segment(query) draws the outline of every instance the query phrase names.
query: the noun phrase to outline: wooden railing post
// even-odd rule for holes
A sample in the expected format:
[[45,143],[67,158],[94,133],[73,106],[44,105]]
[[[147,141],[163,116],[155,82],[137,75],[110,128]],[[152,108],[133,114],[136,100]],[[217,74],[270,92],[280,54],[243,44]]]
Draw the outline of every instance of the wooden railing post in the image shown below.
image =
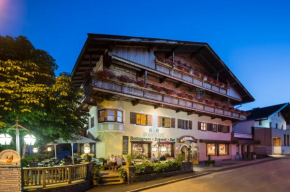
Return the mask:
[[68,170],[68,183],[71,184],[72,173],[72,169],[70,165],[68,168],[69,172]]
[[42,169],[42,187],[45,188],[46,186],[46,173],[45,169]]

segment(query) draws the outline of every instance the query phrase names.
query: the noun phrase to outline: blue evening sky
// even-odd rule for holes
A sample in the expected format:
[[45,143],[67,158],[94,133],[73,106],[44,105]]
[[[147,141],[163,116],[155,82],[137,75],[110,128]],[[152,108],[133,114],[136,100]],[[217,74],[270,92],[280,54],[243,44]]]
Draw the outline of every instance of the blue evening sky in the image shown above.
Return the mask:
[[207,42],[229,67],[242,83],[254,97],[256,101],[242,106],[242,109],[250,109],[254,107],[261,107],[285,102],[289,102],[290,92],[289,78],[290,62],[290,1],[232,1],[228,0],[196,1],[192,0],[184,1],[156,1],[147,0],[143,1],[133,0],[129,1],[67,0],[0,0],[0,35],[4,36],[8,35],[12,36],[25,35],[38,48],[46,50],[55,58],[59,68],[56,72],[71,72],[76,60],[87,37],[87,33],[94,33],[122,35],[160,38],[202,42]]

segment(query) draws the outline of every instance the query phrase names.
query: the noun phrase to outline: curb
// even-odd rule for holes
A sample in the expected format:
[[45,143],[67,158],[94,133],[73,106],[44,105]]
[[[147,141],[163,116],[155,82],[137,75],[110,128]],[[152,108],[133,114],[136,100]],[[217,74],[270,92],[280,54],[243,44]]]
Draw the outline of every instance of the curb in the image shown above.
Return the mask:
[[154,188],[165,185],[181,181],[189,179],[203,176],[211,174],[211,173],[206,172],[204,173],[191,176],[185,177],[182,178],[169,181],[157,184],[144,187],[128,191],[126,192],[135,192],[142,191],[148,189]]
[[269,159],[262,161],[256,162],[243,165],[240,165],[232,167],[222,169],[218,170],[210,170],[206,172],[199,174],[191,176],[185,177],[182,178],[169,181],[157,184],[151,185],[136,189],[127,191],[128,192],[137,192],[141,191],[158,187],[173,183],[174,183],[185,180],[198,177],[209,175],[215,173],[231,170],[236,169],[253,165],[255,165],[272,161],[281,159],[279,158],[271,158],[273,159]]

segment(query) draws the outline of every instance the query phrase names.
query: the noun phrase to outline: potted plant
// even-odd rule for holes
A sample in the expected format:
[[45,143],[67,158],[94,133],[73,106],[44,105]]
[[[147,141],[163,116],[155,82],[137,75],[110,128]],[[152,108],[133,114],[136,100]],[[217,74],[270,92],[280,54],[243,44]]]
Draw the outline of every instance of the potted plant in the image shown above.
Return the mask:
[[105,159],[102,157],[101,158],[100,156],[99,161],[103,167]]
[[97,166],[94,166],[94,169],[92,171],[93,183],[95,186],[98,185],[98,184],[101,179],[100,172]]
[[123,167],[122,167],[118,169],[120,180],[121,183],[125,183],[126,177],[127,177],[127,173]]
[[130,166],[133,159],[133,156],[130,154],[129,153],[126,157],[126,166]]
[[211,167],[215,165],[215,160],[211,160],[211,155],[208,155],[208,159],[209,160],[205,161],[205,165],[207,166],[211,166]]

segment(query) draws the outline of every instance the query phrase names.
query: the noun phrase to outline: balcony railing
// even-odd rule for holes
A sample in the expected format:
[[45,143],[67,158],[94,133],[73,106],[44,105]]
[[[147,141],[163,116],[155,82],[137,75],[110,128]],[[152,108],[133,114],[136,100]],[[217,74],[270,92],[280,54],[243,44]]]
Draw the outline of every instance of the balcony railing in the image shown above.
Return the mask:
[[220,94],[240,101],[241,99],[234,95],[230,95],[228,90],[225,88],[219,87],[213,84],[207,83],[209,82],[204,82],[202,79],[190,74],[187,74],[179,70],[180,69],[173,68],[165,63],[156,60],[156,69],[157,71],[171,76],[179,79],[195,86],[202,88],[206,90]]
[[114,94],[118,93],[123,96],[130,97],[136,99],[146,100],[150,102],[155,102],[158,104],[162,104],[167,105],[178,108],[182,108],[199,112],[211,114],[215,116],[219,116],[226,117],[234,119],[243,120],[247,118],[244,114],[240,114],[232,111],[219,108],[202,103],[197,102],[183,98],[172,96],[165,94],[146,89],[146,88],[137,87],[128,83],[123,83],[111,80],[97,79],[96,77],[92,77],[94,78],[85,85],[85,90],[86,90],[85,94],[88,94],[90,89],[94,88],[102,91],[107,92]]

